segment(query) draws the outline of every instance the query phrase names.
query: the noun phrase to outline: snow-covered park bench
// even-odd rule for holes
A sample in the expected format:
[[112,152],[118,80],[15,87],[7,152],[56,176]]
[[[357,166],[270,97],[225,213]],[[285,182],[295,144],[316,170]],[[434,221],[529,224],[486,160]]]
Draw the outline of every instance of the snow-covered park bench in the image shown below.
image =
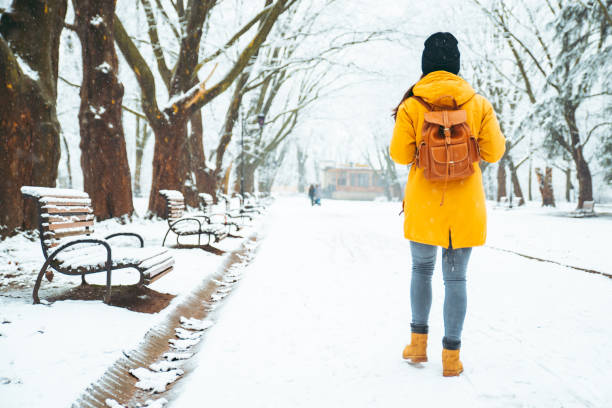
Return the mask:
[[[81,275],[83,284],[87,284],[84,275],[103,272],[107,274],[105,303],[111,303],[111,273],[115,270],[131,268],[136,269],[140,275],[138,286],[148,285],[173,270],[174,259],[167,249],[156,247],[144,248],[144,240],[139,234],[128,232],[121,232],[102,237],[93,236],[94,217],[90,199],[87,193],[76,190],[25,186],[20,189],[24,197],[37,200],[40,240],[45,261],[38,275],[33,292],[34,304],[41,303],[38,294],[43,274],[48,273],[47,278],[51,279],[54,270],[60,273],[70,275]],[[120,236],[127,236],[135,239],[139,242],[140,248],[111,245],[110,240]]]
[[212,220],[216,217],[220,217],[223,219],[223,223],[228,226],[228,228],[234,227],[236,231],[240,230],[241,226],[239,224],[232,221],[231,220],[235,218],[243,218],[238,214],[234,213],[230,211],[216,212],[213,208],[214,204],[214,200],[212,195],[205,193],[200,193],[199,196],[200,210],[208,217]]
[[218,242],[229,235],[228,226],[221,223],[212,223],[211,218],[205,215],[200,215],[188,217],[183,217],[185,206],[185,202],[183,194],[179,191],[173,190],[160,190],[160,194],[166,200],[166,214],[169,228],[164,237],[162,244],[163,247],[169,233],[172,232],[176,235],[177,247],[183,246],[178,239],[183,236],[198,236],[198,246],[201,246],[201,236],[206,235],[208,239],[207,246],[210,245],[211,241]]
[[234,197],[238,198],[240,202],[240,211],[247,213],[262,214],[264,208],[256,203],[255,198],[247,192],[244,196],[239,193],[234,193]]
[[594,210],[594,201],[584,201],[583,203],[583,207],[570,213],[571,216],[576,218],[589,217],[595,216],[596,214]]
[[232,208],[232,199],[228,195],[221,193],[217,193],[217,197],[225,203],[226,209],[226,213],[232,214],[232,218],[240,218],[244,221],[245,220],[252,221],[255,215],[259,214],[259,212],[251,211],[246,209],[241,206],[241,202],[242,201],[238,200],[240,204],[238,208]]

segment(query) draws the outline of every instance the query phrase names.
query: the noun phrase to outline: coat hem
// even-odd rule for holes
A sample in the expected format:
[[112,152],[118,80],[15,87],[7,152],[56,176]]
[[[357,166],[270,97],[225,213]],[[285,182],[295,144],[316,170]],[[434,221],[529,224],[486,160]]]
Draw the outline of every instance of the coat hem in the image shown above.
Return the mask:
[[[443,247],[443,248],[448,249],[449,245],[449,241],[444,242],[440,241],[430,241],[418,238],[412,237],[405,233],[404,236],[406,239],[414,242],[423,244],[428,245]],[[460,243],[453,243],[453,249],[469,248],[481,246],[485,245],[485,241],[480,241],[473,244],[467,243],[458,242]]]

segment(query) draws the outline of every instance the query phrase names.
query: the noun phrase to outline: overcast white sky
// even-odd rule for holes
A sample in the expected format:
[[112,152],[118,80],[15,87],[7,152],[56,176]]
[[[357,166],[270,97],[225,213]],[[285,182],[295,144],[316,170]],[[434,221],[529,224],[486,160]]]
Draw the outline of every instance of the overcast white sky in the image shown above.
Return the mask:
[[461,41],[467,34],[467,27],[476,27],[475,21],[484,20],[469,0],[396,1],[388,0],[362,0],[352,1],[344,0],[341,8],[345,14],[337,17],[342,20],[350,20],[355,30],[396,29],[403,33],[401,40],[389,42],[377,42],[353,48],[347,55],[347,59],[373,74],[350,78],[357,83],[340,92],[334,97],[317,104],[310,117],[301,123],[299,131],[314,134],[314,142],[321,147],[320,157],[335,160],[363,161],[363,151],[369,149],[373,132],[386,133],[389,138],[393,123],[390,116],[391,110],[399,101],[404,93],[420,76],[421,54],[424,40],[431,34],[438,31],[450,31],[459,38],[462,57],[469,58],[469,51]]

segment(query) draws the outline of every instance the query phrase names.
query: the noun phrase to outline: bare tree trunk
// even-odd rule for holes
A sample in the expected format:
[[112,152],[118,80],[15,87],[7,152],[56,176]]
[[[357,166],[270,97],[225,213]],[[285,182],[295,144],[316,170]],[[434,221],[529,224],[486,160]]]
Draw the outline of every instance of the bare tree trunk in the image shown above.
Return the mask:
[[565,110],[565,119],[570,132],[570,138],[571,144],[569,149],[576,166],[576,170],[579,187],[578,204],[577,208],[581,210],[585,201],[593,201],[592,176],[588,164],[584,157],[583,148],[579,132],[576,122],[576,107],[569,102],[566,102],[564,106]]
[[234,182],[234,191],[239,192],[241,191],[241,183],[243,183],[243,190],[250,193],[254,192],[255,184],[255,172],[256,168],[250,166],[246,160],[244,163],[244,169],[240,170],[238,165],[238,173],[236,178]]
[[189,157],[187,141],[184,135],[186,131],[186,123],[182,121],[171,126],[165,122],[156,125],[159,127],[154,128],[155,140],[152,175],[152,187],[149,199],[149,211],[154,214],[159,215],[165,214],[165,200],[159,195],[159,191],[165,189],[179,190],[185,192],[186,188],[190,186],[191,180],[185,177],[188,173],[189,165],[185,160],[177,160],[179,158]]
[[[0,22],[0,237],[12,234],[17,227],[33,228],[37,225],[34,203],[24,203],[19,188],[24,185],[55,186],[60,158],[60,128],[56,112],[59,42],[67,6],[66,0],[49,0],[42,3],[24,0],[14,0],[8,10],[1,14]],[[22,63],[18,62],[17,57],[21,57]]]
[[497,201],[500,201],[502,197],[507,197],[506,181],[505,158],[503,158],[498,162],[497,173]]
[[134,211],[132,199],[131,177],[122,122],[122,102],[124,90],[117,77],[118,69],[118,60],[115,52],[113,30],[115,6],[115,0],[74,0],[77,30],[82,46],[83,81],[81,87],[81,104],[79,114],[79,120],[81,139],[81,164],[84,180],[84,189],[90,195],[96,218],[103,219],[131,215]]
[[564,171],[566,177],[566,181],[565,196],[567,202],[571,202],[571,190],[573,187],[571,181],[571,168],[568,166]]
[[552,168],[546,166],[545,172],[545,176],[542,172],[540,168],[536,168],[535,171],[539,186],[540,191],[542,196],[542,206],[551,206],[555,207],[554,193],[552,183]]
[[532,201],[533,200],[532,191],[532,177],[533,173],[532,160],[531,154],[530,153],[529,162],[529,166],[528,185],[528,197],[529,201]]
[[583,208],[584,201],[593,201],[592,178],[590,170],[588,164],[584,158],[582,150],[582,146],[577,150],[575,159],[576,163],[577,176],[579,187],[578,204],[577,208],[579,209]]
[[519,179],[517,174],[517,170],[514,164],[512,157],[508,156],[507,160],[511,176],[512,187],[514,192],[515,197],[520,198],[518,204],[520,206],[524,205],[525,201]]
[[198,207],[198,192],[202,191],[207,182],[207,173],[203,142],[203,125],[201,111],[197,111],[190,119],[190,130],[188,142],[189,158],[189,173],[186,177],[195,178],[191,193],[185,196],[187,204],[193,207]]
[[391,198],[403,199],[403,191],[397,174],[397,170],[395,164],[390,155],[390,151],[387,145],[382,152],[384,154],[384,158],[386,165],[385,173],[389,184]]
[[305,192],[306,180],[306,163],[308,156],[306,152],[298,145],[296,149],[297,154],[298,176],[298,192],[303,193]]

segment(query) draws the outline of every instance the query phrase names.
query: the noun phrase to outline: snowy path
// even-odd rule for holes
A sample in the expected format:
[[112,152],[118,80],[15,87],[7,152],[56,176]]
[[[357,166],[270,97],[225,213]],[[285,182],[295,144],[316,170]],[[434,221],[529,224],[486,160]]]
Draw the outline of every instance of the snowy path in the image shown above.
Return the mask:
[[409,337],[409,244],[401,237],[401,220],[397,215],[397,204],[325,202],[322,208],[310,208],[303,200],[285,199],[274,205],[269,233],[254,263],[246,271],[242,282],[220,311],[218,323],[209,333],[197,358],[197,368],[173,389],[179,395],[170,407],[214,406],[219,407],[404,407],[423,402],[423,406],[498,407],[612,407],[610,380],[612,330],[612,280],[484,248],[475,249],[468,274],[469,301],[462,356],[467,371],[462,377],[446,379],[441,376],[442,298],[443,290],[438,258],[431,318],[429,362],[419,369],[401,361],[401,351]]

